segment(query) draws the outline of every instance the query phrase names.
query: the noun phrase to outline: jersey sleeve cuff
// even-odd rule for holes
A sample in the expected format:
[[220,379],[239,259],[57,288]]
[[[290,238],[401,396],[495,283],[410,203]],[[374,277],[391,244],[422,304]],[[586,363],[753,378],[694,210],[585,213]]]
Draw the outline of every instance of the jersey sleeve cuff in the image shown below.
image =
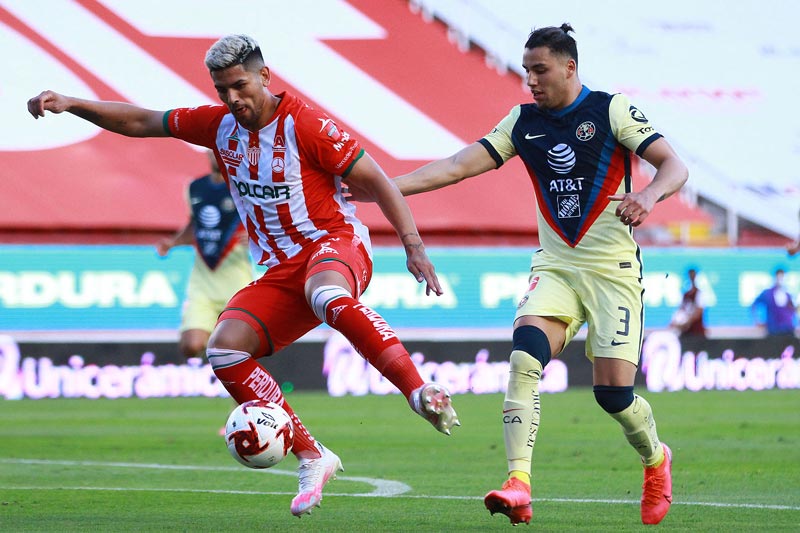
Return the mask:
[[655,141],[664,136],[659,133],[655,133],[642,142],[638,147],[636,151],[636,155],[641,157],[644,151]]
[[488,140],[484,138],[480,138],[477,142],[481,144],[488,151],[490,155],[496,163],[496,169],[503,165],[504,162],[501,156]]
[[162,119],[162,123],[164,130],[169,136],[173,136],[171,131],[169,127],[169,117],[173,110],[171,109],[166,111],[163,115]]
[[358,154],[354,157],[352,161],[341,175],[342,179],[346,178],[352,170],[357,161],[364,155],[365,151],[362,147]]

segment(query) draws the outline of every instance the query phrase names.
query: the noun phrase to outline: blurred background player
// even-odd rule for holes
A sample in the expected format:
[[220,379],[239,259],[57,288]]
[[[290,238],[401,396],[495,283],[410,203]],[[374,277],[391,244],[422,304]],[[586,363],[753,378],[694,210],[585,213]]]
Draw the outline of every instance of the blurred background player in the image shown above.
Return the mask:
[[194,259],[182,308],[180,331],[179,349],[186,358],[197,357],[204,358],[208,340],[220,314],[231,296],[254,279],[254,271],[247,247],[247,236],[213,152],[207,151],[211,173],[193,180],[188,186],[187,195],[190,217],[186,225],[170,237],[163,239],[156,244],[157,253],[164,258],[174,246],[193,245],[195,249]]
[[785,269],[778,267],[774,273],[774,278],[772,286],[762,291],[751,304],[751,312],[757,325],[763,328],[768,336],[795,336],[797,306],[784,286]]
[[[587,356],[593,363],[594,396],[598,404],[620,424],[628,441],[640,456],[645,469],[640,518],[647,524],[660,523],[671,506],[671,451],[659,439],[649,403],[633,392],[643,336],[642,263],[631,228],[642,224],[656,204],[679,190],[688,178],[687,168],[671,147],[627,97],[588,90],[579,80],[577,46],[569,26],[539,28],[528,36],[522,62],[535,103],[515,106],[490,134],[448,158],[436,161],[394,180],[404,195],[434,190],[497,168],[516,154],[524,160],[536,193],[541,248],[533,256],[529,289],[520,302],[515,316],[508,386],[502,414],[509,477],[501,489],[489,492],[483,500],[490,513],[503,512],[513,524],[531,521],[531,460],[540,420],[539,380],[551,356],[559,354],[584,323],[588,323]],[[630,179],[631,153],[638,154],[657,169],[653,179],[642,191],[632,192]],[[370,199],[369,195],[354,188],[354,199]]]
[[706,305],[704,293],[698,287],[696,283],[697,268],[692,267],[687,270],[688,289],[683,293],[681,304],[671,318],[670,327],[677,332],[680,338],[691,338],[706,339],[706,334],[705,321],[704,317]]

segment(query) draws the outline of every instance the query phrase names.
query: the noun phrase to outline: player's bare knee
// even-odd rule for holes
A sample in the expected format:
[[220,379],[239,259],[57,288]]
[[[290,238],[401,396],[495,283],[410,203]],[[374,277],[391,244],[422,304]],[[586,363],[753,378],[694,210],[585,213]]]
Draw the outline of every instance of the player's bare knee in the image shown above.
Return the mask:
[[229,319],[219,323],[210,336],[207,347],[209,349],[226,349],[240,351],[252,354],[258,353],[259,347],[259,339],[258,335],[249,324],[241,320]]
[[613,386],[595,385],[593,388],[595,398],[598,404],[609,414],[614,414],[622,411],[632,404],[634,400],[634,386]]
[[523,325],[514,329],[512,340],[513,342],[513,351],[511,359],[512,369],[514,368],[516,358],[516,364],[526,366],[530,365],[521,354],[515,358],[514,353],[524,352],[539,361],[543,369],[551,359],[551,349],[549,340],[547,336],[540,328],[530,325]]

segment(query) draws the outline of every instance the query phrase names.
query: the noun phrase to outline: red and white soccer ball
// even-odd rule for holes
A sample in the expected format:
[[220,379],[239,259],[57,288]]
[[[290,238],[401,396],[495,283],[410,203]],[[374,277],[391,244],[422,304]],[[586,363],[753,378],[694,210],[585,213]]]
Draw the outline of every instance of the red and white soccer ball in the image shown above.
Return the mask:
[[229,415],[225,429],[225,438],[229,452],[239,462],[248,467],[258,469],[270,468],[284,459],[292,447],[294,434],[291,419],[287,412],[277,404],[263,400],[252,400],[239,405]]

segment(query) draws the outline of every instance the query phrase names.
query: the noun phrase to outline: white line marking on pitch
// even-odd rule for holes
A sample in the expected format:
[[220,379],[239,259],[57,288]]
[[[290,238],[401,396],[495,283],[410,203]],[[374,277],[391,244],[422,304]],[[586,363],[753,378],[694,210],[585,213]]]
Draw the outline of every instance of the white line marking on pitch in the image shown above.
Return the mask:
[[[297,476],[296,472],[272,468],[260,470],[242,468],[242,467],[175,465],[115,462],[38,460],[34,459],[6,459],[0,458],[0,463],[19,464],[29,464],[71,466],[80,466],[172,470],[209,471],[233,471],[241,473],[250,471],[260,473],[279,475]],[[411,487],[401,482],[374,478],[337,475],[337,479],[345,481],[360,482],[371,485],[375,488],[370,492],[358,494],[348,494],[355,496],[384,497],[396,496],[411,491]],[[251,492],[200,490],[196,492],[224,492],[248,494],[271,494],[263,492]],[[85,490],[91,489],[86,486]]]
[[[337,476],[337,480],[359,482],[373,485],[376,489],[367,493],[342,493],[326,492],[325,496],[348,497],[372,497],[449,500],[483,500],[482,496],[415,495],[406,493],[412,490],[410,486],[401,482],[363,477]],[[79,461],[61,461],[26,459],[10,459],[0,458],[0,463],[13,464],[80,466],[200,471],[230,471],[243,472],[242,467],[175,465],[116,462]],[[8,490],[77,490],[100,491],[161,492],[175,492],[250,495],[294,495],[294,492],[276,491],[251,491],[206,489],[160,488],[98,487],[80,487],[6,486],[1,488]],[[776,510],[800,511],[800,506],[765,504],[708,502],[692,502],[672,501],[675,505]],[[589,503],[639,505],[639,500],[595,499],[555,498],[532,498],[532,502],[577,503]],[[278,475],[297,475],[294,471],[275,469],[253,470],[253,471]]]

